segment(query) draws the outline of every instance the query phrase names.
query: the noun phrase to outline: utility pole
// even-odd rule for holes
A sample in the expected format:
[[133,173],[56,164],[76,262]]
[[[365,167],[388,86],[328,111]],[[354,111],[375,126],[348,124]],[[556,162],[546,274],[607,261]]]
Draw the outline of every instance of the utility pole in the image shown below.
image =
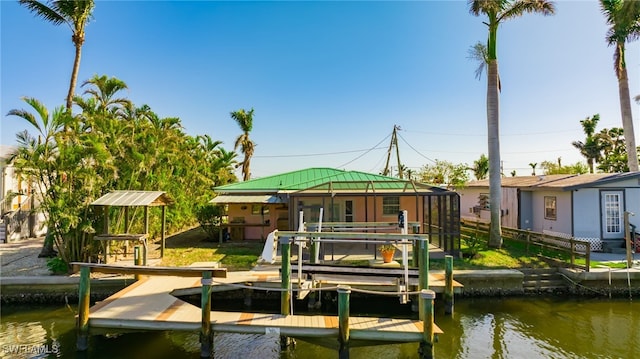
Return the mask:
[[396,152],[397,161],[398,169],[398,175],[400,179],[403,179],[403,171],[401,163],[397,138],[397,130],[401,130],[400,126],[394,125],[390,143],[389,145],[385,167],[382,173],[382,175],[386,176],[390,176],[392,174],[390,170],[390,159],[393,147],[395,146]]

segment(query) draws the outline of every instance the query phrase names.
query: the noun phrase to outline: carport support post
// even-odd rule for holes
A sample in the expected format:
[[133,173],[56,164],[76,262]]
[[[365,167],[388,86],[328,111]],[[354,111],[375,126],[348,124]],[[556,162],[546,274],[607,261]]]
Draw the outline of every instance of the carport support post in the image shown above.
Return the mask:
[[351,290],[349,285],[338,285],[337,291],[338,293],[338,306],[339,336],[338,340],[340,345],[339,348],[339,359],[349,359],[349,339],[350,335],[349,322],[350,308],[349,303]]
[[201,351],[200,358],[211,358],[213,353],[213,333],[211,329],[211,320],[210,316],[211,306],[211,285],[213,284],[211,271],[203,271],[201,281],[202,285],[201,306],[202,317],[201,318],[201,330],[200,335]]
[[423,314],[420,315],[423,322],[423,339],[420,343],[418,351],[419,357],[421,359],[430,359],[434,358],[434,312],[433,307],[435,296],[435,292],[431,290],[426,290],[422,289],[420,296],[420,302],[425,309]]
[[444,315],[450,315],[453,313],[454,303],[453,278],[453,256],[449,255],[445,255],[445,286],[443,295],[444,303]]
[[77,341],[76,345],[78,351],[86,351],[88,348],[89,324],[88,322],[89,318],[90,292],[90,268],[83,266],[80,270],[79,294],[77,332]]
[[164,256],[165,247],[166,233],[166,206],[162,206],[162,214],[161,235],[161,250],[160,255],[162,259]]

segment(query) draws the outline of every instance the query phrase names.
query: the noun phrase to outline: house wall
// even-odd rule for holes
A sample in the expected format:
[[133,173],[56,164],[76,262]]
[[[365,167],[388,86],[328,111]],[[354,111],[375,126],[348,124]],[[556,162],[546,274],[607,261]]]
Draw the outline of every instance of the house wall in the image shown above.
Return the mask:
[[600,238],[601,236],[600,198],[600,190],[596,188],[585,188],[573,191],[573,209],[574,213],[573,218],[573,237],[592,238]]
[[[535,232],[553,231],[561,233],[572,234],[572,203],[571,192],[567,191],[533,191],[531,198],[532,202],[533,225],[531,230]],[[556,197],[556,219],[545,218],[545,197]]]
[[[353,201],[353,222],[376,222],[397,221],[397,213],[390,215],[383,214],[383,195],[370,196],[366,199],[365,196],[345,196],[335,195],[332,200],[331,197],[308,197],[296,196],[294,201],[296,202],[296,219],[298,210],[298,202],[302,202],[305,207],[312,206],[321,206],[324,210],[323,221],[326,222],[332,221],[339,222],[345,221],[345,201]],[[400,196],[400,210],[406,209],[409,213],[409,221],[420,221],[422,214],[421,202],[422,197],[410,196]],[[317,222],[317,211],[312,211],[309,209],[305,209],[305,222]],[[330,210],[332,204],[334,208],[333,216]],[[415,201],[419,201],[417,207]]]
[[[283,228],[283,223],[287,224],[288,214],[287,207],[282,204],[269,204],[259,205],[268,209],[268,213],[262,214],[253,214],[252,207],[260,204],[229,204],[227,211],[230,225],[230,234],[232,240],[260,240],[265,238],[271,232],[276,229],[285,230],[289,228]],[[244,224],[244,226],[239,226],[239,224]]]
[[[501,219],[502,226],[514,228],[519,228],[518,223],[518,192],[516,188],[508,188],[502,187],[502,193],[501,208],[503,211],[503,215]],[[479,199],[481,194],[489,194],[489,188],[475,188],[465,188],[458,190],[460,197],[460,203],[461,217],[474,220],[478,218],[477,214],[474,213],[473,208],[479,205]],[[479,218],[484,221],[490,221],[490,210],[488,209],[480,209]]]
[[606,184],[591,188],[584,188],[573,191],[574,203],[574,236],[579,237],[600,238],[602,234],[602,221],[601,194],[602,190],[621,190],[624,194],[624,210],[635,213],[635,216],[629,216],[629,222],[640,229],[640,184],[638,179],[631,179],[629,180]]

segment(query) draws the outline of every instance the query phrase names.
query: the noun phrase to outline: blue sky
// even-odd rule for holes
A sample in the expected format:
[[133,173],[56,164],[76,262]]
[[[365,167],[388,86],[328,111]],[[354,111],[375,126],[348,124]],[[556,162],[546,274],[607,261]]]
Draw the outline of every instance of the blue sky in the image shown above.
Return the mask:
[[[399,145],[402,164],[416,170],[436,159],[471,165],[486,149],[486,76],[479,81],[473,76],[477,64],[467,58],[469,48],[478,41],[486,42],[487,30],[482,18],[469,15],[467,1],[321,2],[97,1],[93,20],[87,25],[78,84],[96,74],[118,77],[129,85],[126,95],[137,105],[147,104],[162,117],[179,117],[190,135],[208,134],[230,151],[240,130],[228,113],[243,108],[255,108],[253,138],[257,145],[252,165],[253,178],[309,167],[332,167],[378,173],[383,167],[393,125],[401,126]],[[617,82],[612,65],[613,50],[604,40],[607,28],[597,1],[556,1],[556,16],[527,15],[504,23],[498,32],[498,55],[501,80],[501,149],[504,173],[531,174],[529,163],[562,158],[563,165],[583,160],[570,142],[585,139],[579,121],[598,112],[602,116],[599,128],[621,127]],[[70,28],[45,23],[14,1],[1,0],[1,144],[15,144],[15,133],[29,127],[21,119],[5,116],[10,109],[26,108],[21,96],[36,97],[50,108],[63,106],[74,56]],[[632,97],[640,93],[640,44],[636,42],[627,45],[627,62]],[[636,143],[640,129],[637,104],[633,103]]]

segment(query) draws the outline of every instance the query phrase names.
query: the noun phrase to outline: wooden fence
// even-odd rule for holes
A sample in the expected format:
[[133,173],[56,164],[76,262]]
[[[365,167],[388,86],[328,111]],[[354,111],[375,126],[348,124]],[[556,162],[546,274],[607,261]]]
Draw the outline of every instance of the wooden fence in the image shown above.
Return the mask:
[[[590,267],[591,243],[587,241],[576,239],[572,237],[568,238],[563,237],[546,233],[542,233],[506,227],[502,227],[502,237],[521,242],[526,243],[527,252],[529,252],[531,246],[536,246],[560,251],[568,253],[570,258],[568,265],[572,268],[577,268],[582,269],[588,272]],[[467,238],[472,235],[477,231],[488,236],[489,230],[489,222],[465,219],[461,219],[461,231],[463,238]],[[576,264],[575,258],[585,258],[585,265]]]

